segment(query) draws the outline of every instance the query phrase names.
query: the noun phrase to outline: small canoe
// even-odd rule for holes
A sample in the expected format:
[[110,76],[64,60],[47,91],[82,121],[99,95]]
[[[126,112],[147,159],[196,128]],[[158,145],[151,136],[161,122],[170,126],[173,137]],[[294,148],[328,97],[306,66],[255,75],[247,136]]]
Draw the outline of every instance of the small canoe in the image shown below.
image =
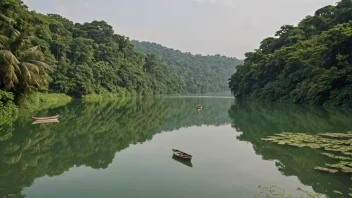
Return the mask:
[[45,120],[36,120],[31,124],[35,124],[50,123],[59,123],[59,120],[57,119],[49,119]]
[[45,117],[32,117],[32,119],[37,120],[45,120],[54,119],[58,119],[59,115],[55,115],[57,116]]
[[192,155],[186,153],[178,150],[176,149],[172,149],[174,155],[182,159],[186,160],[190,160],[192,159]]
[[200,109],[202,109],[202,107],[203,106],[199,105],[195,108]]

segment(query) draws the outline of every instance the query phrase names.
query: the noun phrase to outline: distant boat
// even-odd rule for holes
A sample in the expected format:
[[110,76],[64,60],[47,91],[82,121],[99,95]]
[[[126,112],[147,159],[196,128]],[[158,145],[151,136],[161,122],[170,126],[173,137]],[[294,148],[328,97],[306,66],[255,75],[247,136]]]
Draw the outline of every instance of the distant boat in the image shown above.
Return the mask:
[[192,159],[192,155],[186,153],[178,150],[176,149],[172,149],[174,156],[176,156],[182,159],[186,160],[190,160]]
[[178,157],[174,155],[172,157],[173,161],[174,160],[189,167],[193,167],[192,162],[188,160],[185,160],[181,159]]
[[200,106],[199,104],[196,108],[199,110],[203,109],[202,108],[201,104]]
[[50,123],[59,123],[59,120],[57,119],[48,119],[44,120],[36,120],[31,124],[35,124]]
[[45,117],[32,117],[32,119],[37,120],[47,120],[54,119],[58,119],[59,115],[55,115],[57,116]]

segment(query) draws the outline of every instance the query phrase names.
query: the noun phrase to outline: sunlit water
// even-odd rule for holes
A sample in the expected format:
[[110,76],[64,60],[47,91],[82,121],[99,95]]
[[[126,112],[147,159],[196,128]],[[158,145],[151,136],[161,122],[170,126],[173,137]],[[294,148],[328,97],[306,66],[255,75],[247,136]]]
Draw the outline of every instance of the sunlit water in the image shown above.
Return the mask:
[[[0,143],[0,196],[48,197],[133,197],[137,198],[178,197],[186,198],[207,197],[231,198],[235,197],[252,198],[260,194],[259,185],[277,184],[289,194],[299,198],[297,187],[339,198],[333,191],[338,190],[347,194],[351,185],[350,175],[338,175],[322,173],[312,168],[324,164],[327,159],[316,150],[278,145],[260,140],[264,137],[285,131],[290,132],[318,133],[327,132],[346,132],[352,129],[351,112],[345,109],[301,106],[295,105],[247,103],[236,103],[232,97],[191,97],[171,96],[173,97],[142,99],[121,99],[111,102],[83,103],[77,100],[65,106],[22,114],[14,124],[14,130],[11,138]],[[32,125],[31,115],[53,115],[60,114],[60,123]],[[184,162],[173,158],[171,148],[179,149],[193,155],[191,162]],[[198,112],[195,108],[199,104],[203,104],[203,110]]]

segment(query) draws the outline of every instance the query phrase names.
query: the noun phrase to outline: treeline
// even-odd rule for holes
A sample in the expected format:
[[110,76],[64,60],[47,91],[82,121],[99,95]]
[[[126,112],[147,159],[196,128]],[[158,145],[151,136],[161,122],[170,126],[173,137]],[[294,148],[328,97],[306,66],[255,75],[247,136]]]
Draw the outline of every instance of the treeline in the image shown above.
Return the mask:
[[191,93],[213,93],[217,92],[228,91],[228,86],[227,82],[231,75],[235,70],[237,65],[242,64],[243,61],[233,58],[217,55],[211,55],[203,56],[198,54],[194,55],[188,52],[184,53],[178,50],[168,48],[155,43],[145,42],[141,42],[134,40],[132,40],[133,45],[141,52],[155,54],[160,59],[170,65],[170,70],[171,74],[179,76],[183,86],[183,91]]
[[123,95],[127,94],[134,95],[146,95],[178,92],[179,83],[176,76],[171,76],[167,65],[161,62],[154,56],[149,54],[145,55],[137,51],[126,37],[114,33],[113,28],[104,21],[97,21],[81,24],[72,22],[56,14],[43,15],[27,9],[20,0],[5,0],[0,3],[1,13],[3,13],[0,29],[1,36],[4,45],[0,46],[3,49],[13,53],[11,58],[2,52],[1,64],[7,67],[1,70],[1,89],[22,93],[28,89],[36,88],[43,90],[48,89],[52,91],[79,97],[87,94],[108,92]]
[[253,52],[246,53],[246,58],[244,64],[237,67],[237,72],[232,75],[229,82],[229,87],[235,96],[243,99],[288,102],[297,103],[339,105],[352,106],[352,5],[352,0],[342,0],[335,6],[326,6],[316,11],[313,16],[308,16],[301,21],[298,26],[286,25],[282,26],[280,30],[276,32],[275,37],[271,37],[264,39],[261,43],[259,48]]
[[[21,0],[1,0],[0,6],[0,90],[14,92],[16,97],[24,93],[41,90],[59,93],[64,93],[76,97],[80,97],[84,95],[111,93],[122,96],[129,95],[144,95],[178,93],[194,93],[218,90],[216,81],[208,80],[207,84],[194,82],[194,84],[186,83],[185,79],[199,78],[203,72],[200,66],[197,72],[182,73],[183,68],[172,67],[161,61],[154,55],[137,51],[127,37],[116,34],[111,26],[103,21],[95,21],[83,24],[75,23],[56,14],[43,15],[33,11],[29,11],[27,6]],[[222,71],[209,74],[208,79],[212,79],[211,75],[223,75]],[[219,61],[219,65],[213,65],[215,72],[217,67],[221,68],[223,63]],[[192,68],[193,61],[186,64]],[[232,64],[232,72],[235,64]],[[185,62],[190,60],[181,60]]]

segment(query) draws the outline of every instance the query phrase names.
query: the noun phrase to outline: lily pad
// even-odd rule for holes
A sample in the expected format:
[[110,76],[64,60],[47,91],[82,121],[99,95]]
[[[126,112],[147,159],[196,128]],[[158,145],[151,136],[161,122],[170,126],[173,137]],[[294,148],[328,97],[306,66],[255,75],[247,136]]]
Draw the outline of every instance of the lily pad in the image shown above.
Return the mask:
[[321,154],[326,156],[332,159],[338,162],[334,164],[326,164],[327,167],[315,167],[315,169],[322,171],[333,173],[341,172],[346,173],[352,173],[352,133],[327,133],[315,135],[310,135],[302,133],[283,132],[274,136],[270,136],[262,139],[263,140],[272,142],[281,145],[288,145],[298,147],[308,147],[314,149],[318,149],[325,150]]
[[333,173],[337,173],[338,171],[339,170],[327,168],[321,167],[315,167],[314,169],[327,172]]
[[343,194],[343,193],[337,190],[332,191],[337,194]]

